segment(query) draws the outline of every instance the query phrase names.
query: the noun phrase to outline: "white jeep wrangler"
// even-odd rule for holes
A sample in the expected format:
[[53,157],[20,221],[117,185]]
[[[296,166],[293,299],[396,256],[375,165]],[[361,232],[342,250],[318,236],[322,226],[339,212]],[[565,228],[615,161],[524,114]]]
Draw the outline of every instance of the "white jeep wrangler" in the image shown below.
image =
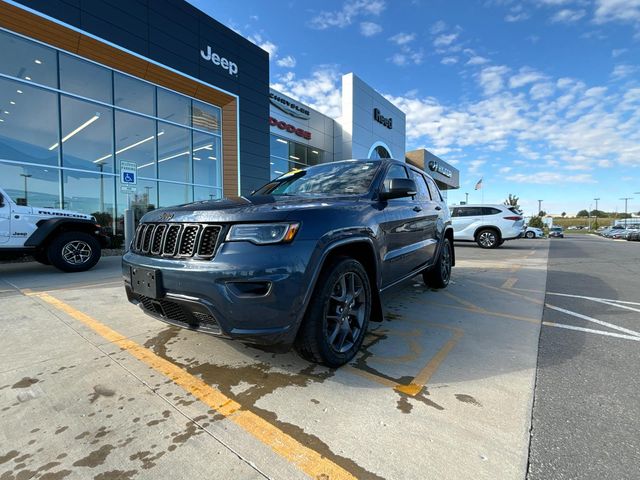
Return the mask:
[[0,256],[31,255],[40,263],[54,266],[66,272],[76,272],[88,270],[97,263],[101,255],[101,248],[108,245],[108,237],[100,234],[100,227],[93,216],[67,210],[33,207],[17,205],[4,190],[0,187]]

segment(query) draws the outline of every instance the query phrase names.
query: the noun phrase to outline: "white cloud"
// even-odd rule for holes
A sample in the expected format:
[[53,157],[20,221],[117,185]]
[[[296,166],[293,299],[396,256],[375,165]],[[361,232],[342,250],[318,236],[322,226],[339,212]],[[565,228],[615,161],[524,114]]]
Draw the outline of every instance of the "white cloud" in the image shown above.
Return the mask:
[[596,0],[595,5],[594,21],[599,24],[610,22],[618,22],[635,23],[640,22],[640,0]]
[[477,159],[470,162],[468,162],[468,171],[469,173],[474,174],[478,173],[480,169],[486,162],[486,160]]
[[389,40],[398,45],[404,45],[413,41],[416,37],[415,33],[407,33],[401,32],[389,38]]
[[458,37],[458,33],[451,33],[449,34],[442,34],[436,37],[433,43],[435,47],[445,47],[451,45]]
[[418,65],[422,63],[424,58],[424,54],[422,50],[415,51],[406,47],[402,52],[394,54],[387,60],[399,66],[414,65]]
[[271,87],[296,99],[329,116],[336,118],[340,116],[341,112],[341,94],[340,83],[341,77],[335,65],[322,65],[315,69],[310,77],[306,78],[298,78],[291,72],[287,75],[279,78],[279,81],[271,84]]
[[290,68],[292,68],[296,66],[296,60],[293,56],[289,55],[286,56],[281,58],[276,61],[277,65],[281,67]]
[[450,56],[448,57],[444,57],[441,61],[442,64],[447,65],[453,65],[459,62],[457,57]]
[[568,175],[558,172],[542,171],[544,172],[526,173],[520,173],[512,175],[506,177],[506,180],[518,183],[539,184],[554,184],[558,185],[564,183],[597,183],[593,178],[591,174],[584,174]]
[[558,11],[551,17],[551,21],[555,23],[572,23],[576,22],[585,16],[586,12],[582,9],[576,10],[570,9],[562,9]]
[[382,27],[378,24],[373,22],[360,22],[360,32],[363,36],[368,37],[374,36],[382,31]]
[[490,61],[486,58],[478,55],[475,55],[471,57],[467,63],[467,65],[482,65],[487,63]]
[[510,88],[519,88],[528,84],[538,82],[545,79],[545,75],[542,74],[530,68],[524,67],[520,69],[518,74],[512,76],[509,80],[509,84]]
[[277,54],[278,47],[272,42],[263,38],[260,34],[253,34],[247,37],[249,40],[264,50],[268,52],[271,60],[276,58]]
[[510,172],[512,169],[512,167],[507,167],[509,166],[505,167],[499,168],[499,173],[505,174],[506,173]]
[[310,24],[311,28],[322,30],[334,27],[343,28],[352,24],[355,18],[368,15],[375,16],[379,16],[386,7],[385,0],[346,0],[341,9],[336,11],[322,11],[310,20]]
[[619,49],[613,49],[611,53],[613,58],[617,58],[627,52],[629,50],[626,48],[623,48]]
[[436,35],[446,30],[447,26],[445,22],[441,20],[437,22],[431,27],[430,32],[434,35]]
[[508,14],[504,17],[505,21],[512,23],[526,20],[531,17],[530,16],[527,12],[521,12],[517,13],[510,13]]
[[628,77],[637,71],[639,67],[632,65],[624,64],[620,64],[615,66],[611,74],[612,79],[619,80]]
[[529,92],[531,98],[535,100],[539,100],[550,96],[554,93],[555,89],[551,82],[541,82],[543,83],[538,83],[532,86]]
[[509,72],[509,68],[505,66],[490,66],[482,69],[479,75],[479,82],[484,91],[485,95],[493,95],[502,89],[504,85],[504,76]]

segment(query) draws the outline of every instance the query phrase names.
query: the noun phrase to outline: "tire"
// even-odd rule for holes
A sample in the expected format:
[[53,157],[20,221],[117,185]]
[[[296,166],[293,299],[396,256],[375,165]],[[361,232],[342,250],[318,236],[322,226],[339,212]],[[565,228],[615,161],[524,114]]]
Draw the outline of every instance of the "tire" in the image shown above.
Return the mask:
[[33,257],[36,261],[42,264],[47,265],[51,265],[51,262],[48,257],[47,251],[42,251],[34,254]]
[[477,233],[476,238],[476,242],[481,248],[490,249],[496,248],[500,245],[500,241],[498,233],[492,229],[482,229]]
[[527,231],[525,235],[526,237],[527,238],[531,239],[535,238],[535,233],[530,231],[528,233]]
[[61,270],[67,272],[79,272],[88,270],[94,266],[100,258],[101,254],[100,243],[92,236],[83,232],[65,232],[54,238],[47,249],[48,257],[52,265]]
[[445,238],[443,242],[438,260],[433,267],[423,273],[423,280],[426,286],[437,289],[446,288],[450,281],[452,265],[452,249],[449,239]]
[[372,293],[368,275],[361,263],[351,258],[339,257],[332,260],[323,270],[316,283],[312,298],[295,341],[294,346],[299,355],[307,360],[333,368],[341,366],[351,361],[360,348],[366,333],[372,309]]

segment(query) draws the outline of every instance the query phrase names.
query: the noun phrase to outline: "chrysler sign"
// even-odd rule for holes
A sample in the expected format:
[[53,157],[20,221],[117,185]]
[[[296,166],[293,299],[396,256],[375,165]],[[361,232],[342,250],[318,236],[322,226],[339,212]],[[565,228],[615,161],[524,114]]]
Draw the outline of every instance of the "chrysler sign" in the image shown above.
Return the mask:
[[310,111],[303,106],[289,100],[277,94],[272,91],[269,95],[271,104],[285,113],[291,116],[298,118],[307,120],[310,116]]

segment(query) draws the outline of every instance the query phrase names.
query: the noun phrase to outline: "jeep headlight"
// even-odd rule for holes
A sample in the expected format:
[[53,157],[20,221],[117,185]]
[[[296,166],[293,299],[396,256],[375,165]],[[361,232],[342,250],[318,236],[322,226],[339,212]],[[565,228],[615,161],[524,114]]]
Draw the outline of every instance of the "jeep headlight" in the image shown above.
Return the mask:
[[288,243],[292,241],[299,229],[300,223],[266,223],[262,224],[236,224],[231,227],[227,235],[226,241],[248,241],[258,245],[282,243]]

